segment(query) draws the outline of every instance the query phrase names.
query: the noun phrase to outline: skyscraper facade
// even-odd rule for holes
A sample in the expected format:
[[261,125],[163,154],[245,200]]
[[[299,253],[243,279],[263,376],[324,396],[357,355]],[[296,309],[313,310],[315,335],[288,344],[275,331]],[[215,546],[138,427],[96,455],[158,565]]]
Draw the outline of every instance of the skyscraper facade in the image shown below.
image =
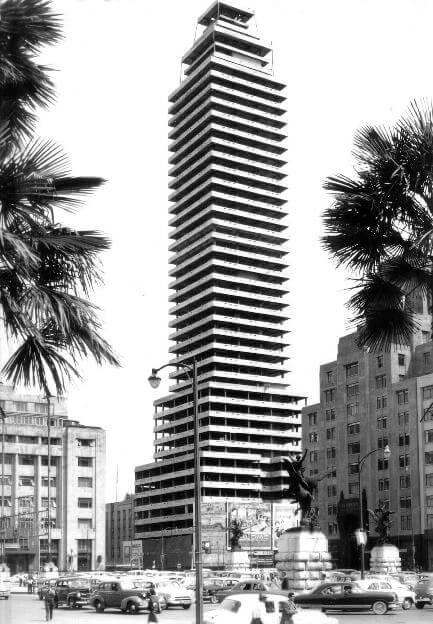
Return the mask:
[[[355,333],[339,338],[337,359],[320,366],[320,402],[303,408],[303,447],[308,450],[306,460],[307,477],[319,478],[317,503],[319,507],[321,527],[328,536],[337,567],[359,567],[360,563],[354,532],[360,525],[360,495],[363,499],[363,524],[368,530],[367,554],[377,538],[368,509],[375,510],[381,503],[392,512],[391,541],[399,547],[404,567],[410,569],[417,566],[432,570],[433,562],[433,357],[431,337],[431,316],[422,297],[415,300],[418,328],[409,346],[395,345],[387,352],[371,352],[357,347]],[[361,471],[359,475],[359,460],[369,454]],[[388,445],[392,455],[388,459],[383,451]]]
[[[196,360],[198,368],[199,422],[203,500],[271,499],[280,495],[286,481],[278,462],[279,456],[293,453],[300,449],[300,415],[297,397],[290,392],[284,378],[287,371],[287,251],[285,183],[285,85],[273,76],[271,46],[257,34],[253,11],[241,9],[230,2],[214,2],[198,20],[199,33],[193,45],[182,57],[184,75],[180,85],[170,96],[171,234],[171,316],[172,363],[176,366]],[[193,490],[193,420],[191,383],[181,366],[171,374],[170,394],[155,402],[155,422],[154,463],[136,467],[136,537],[158,540],[162,531],[183,535],[192,534]]]

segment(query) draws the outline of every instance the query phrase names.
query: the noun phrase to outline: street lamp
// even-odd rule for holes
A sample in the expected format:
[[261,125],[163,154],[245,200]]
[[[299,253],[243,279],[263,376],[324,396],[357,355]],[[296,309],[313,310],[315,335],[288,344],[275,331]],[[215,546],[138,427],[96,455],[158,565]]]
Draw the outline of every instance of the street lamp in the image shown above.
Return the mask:
[[187,372],[192,382],[193,396],[193,419],[194,441],[194,540],[195,556],[196,578],[195,588],[196,600],[196,624],[201,624],[203,619],[203,605],[202,598],[203,592],[202,569],[202,550],[201,527],[201,489],[199,431],[198,402],[197,373],[197,363],[194,357],[191,364],[180,363],[174,364],[166,364],[156,369],[152,367],[152,372],[148,379],[150,386],[155,389],[159,387],[162,378],[158,374],[161,369],[171,366],[176,368],[180,366]]
[[[360,514],[359,519],[360,525],[359,529],[355,533],[357,543],[361,548],[361,579],[364,579],[365,565],[364,559],[366,540],[367,542],[367,536],[364,529],[363,516],[362,491],[361,488],[361,472],[367,458],[371,455],[379,451],[381,449],[374,449],[362,457],[358,456],[358,472],[359,494],[359,506]],[[391,451],[388,444],[383,450],[383,455],[386,460],[391,456]]]

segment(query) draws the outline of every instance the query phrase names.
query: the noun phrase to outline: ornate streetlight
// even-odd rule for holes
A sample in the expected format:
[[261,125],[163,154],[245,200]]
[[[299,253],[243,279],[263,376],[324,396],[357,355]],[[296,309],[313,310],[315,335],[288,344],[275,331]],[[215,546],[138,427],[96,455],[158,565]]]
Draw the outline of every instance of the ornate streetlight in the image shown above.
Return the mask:
[[[355,531],[355,536],[358,544],[361,548],[361,579],[364,579],[365,567],[365,547],[367,540],[367,536],[364,528],[363,515],[362,493],[361,486],[361,472],[367,458],[382,449],[374,449],[362,457],[358,456],[358,472],[359,494],[359,511],[360,509],[359,520],[360,526],[358,530]],[[387,444],[383,450],[384,459],[388,460],[391,455],[391,450]]]
[[160,386],[161,378],[158,374],[162,369],[171,366],[176,368],[181,367],[187,372],[192,382],[193,396],[193,418],[194,440],[194,537],[196,580],[195,586],[196,602],[196,623],[201,624],[203,617],[203,604],[202,597],[203,593],[202,570],[202,550],[201,527],[201,486],[199,432],[198,403],[197,372],[197,363],[194,358],[191,364],[180,363],[172,364],[166,364],[157,369],[153,368],[148,380],[152,388],[156,389]]

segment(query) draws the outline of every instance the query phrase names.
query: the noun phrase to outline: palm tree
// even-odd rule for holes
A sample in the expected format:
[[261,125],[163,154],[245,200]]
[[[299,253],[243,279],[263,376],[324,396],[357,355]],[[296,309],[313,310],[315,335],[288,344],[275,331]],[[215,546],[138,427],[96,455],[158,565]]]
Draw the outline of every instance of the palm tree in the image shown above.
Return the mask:
[[323,186],[334,195],[334,203],[324,212],[325,235],[322,240],[325,248],[333,257],[338,265],[343,265],[354,273],[354,291],[348,303],[358,327],[358,344],[374,350],[389,349],[392,344],[408,344],[412,335],[418,328],[415,304],[417,297],[432,299],[433,279],[433,106],[429,101],[413,101],[405,115],[392,127],[365,126],[355,134],[355,175],[351,177],[340,175],[328,178]]
[[4,376],[15,384],[38,385],[47,395],[53,383],[57,393],[62,394],[69,378],[79,376],[78,359],[91,354],[99,364],[106,362],[118,366],[118,361],[109,344],[102,338],[96,308],[89,300],[90,293],[101,280],[99,254],[111,246],[106,237],[96,231],[75,231],[58,222],[58,214],[77,209],[87,194],[100,186],[104,180],[96,177],[71,177],[66,157],[60,147],[52,142],[33,137],[36,109],[52,103],[54,91],[47,69],[38,65],[35,59],[42,46],[56,42],[61,35],[59,18],[52,11],[48,0],[6,0],[0,3],[0,299],[3,327],[8,337],[17,348],[3,369]]

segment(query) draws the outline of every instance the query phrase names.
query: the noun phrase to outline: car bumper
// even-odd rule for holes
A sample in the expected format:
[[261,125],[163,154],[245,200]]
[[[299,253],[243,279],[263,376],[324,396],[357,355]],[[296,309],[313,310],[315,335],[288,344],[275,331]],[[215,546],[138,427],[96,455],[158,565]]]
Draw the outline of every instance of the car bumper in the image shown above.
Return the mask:
[[426,596],[416,596],[415,601],[417,603],[429,604],[433,604],[433,600],[432,597]]

